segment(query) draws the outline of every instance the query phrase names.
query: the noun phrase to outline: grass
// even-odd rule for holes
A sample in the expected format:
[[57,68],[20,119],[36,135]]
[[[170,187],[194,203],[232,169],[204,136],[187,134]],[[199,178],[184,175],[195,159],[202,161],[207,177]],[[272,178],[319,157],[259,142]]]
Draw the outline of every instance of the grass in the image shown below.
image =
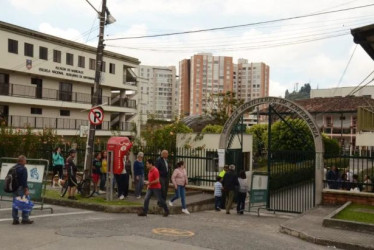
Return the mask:
[[[120,200],[106,201],[105,198],[96,196],[98,197],[85,198],[79,195],[79,194],[75,196],[78,198],[77,202],[84,203],[93,204],[108,205],[127,206],[141,206],[142,204],[143,203],[137,202],[133,202],[125,200]],[[59,191],[53,190],[46,190],[46,193],[44,197],[48,198],[64,200],[67,200],[67,195],[64,196],[66,197],[60,197]]]
[[[333,218],[337,219],[348,220],[350,221],[367,223],[374,224],[374,206],[366,205],[355,204],[351,204],[339,213]],[[371,211],[369,212],[366,211]]]

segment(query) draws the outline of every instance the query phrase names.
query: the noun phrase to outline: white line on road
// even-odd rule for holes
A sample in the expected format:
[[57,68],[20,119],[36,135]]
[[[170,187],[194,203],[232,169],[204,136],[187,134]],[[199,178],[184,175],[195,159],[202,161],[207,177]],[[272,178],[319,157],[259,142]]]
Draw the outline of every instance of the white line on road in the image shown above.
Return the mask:
[[[0,211],[7,211],[12,210],[12,207],[7,207],[9,208],[4,208],[0,209]],[[42,207],[40,206],[34,206],[33,209],[39,209]]]
[[[74,215],[89,214],[94,212],[92,211],[85,211],[81,212],[72,212],[66,213],[50,214],[40,215],[34,216],[30,216],[30,218],[34,218],[49,217],[61,216],[70,215]],[[10,218],[6,218],[8,219],[0,219],[0,222],[6,221],[10,221],[14,219]]]

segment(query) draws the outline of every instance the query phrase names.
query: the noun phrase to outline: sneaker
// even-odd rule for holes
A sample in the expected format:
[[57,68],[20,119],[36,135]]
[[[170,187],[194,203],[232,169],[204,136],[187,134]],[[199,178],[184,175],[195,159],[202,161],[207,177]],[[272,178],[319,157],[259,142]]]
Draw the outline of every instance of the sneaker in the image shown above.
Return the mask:
[[182,209],[182,213],[184,213],[188,215],[191,213],[186,209]]
[[221,209],[220,208],[216,208],[215,211],[221,211]]
[[169,213],[170,215],[169,211],[165,211],[163,215],[163,217],[168,217]]
[[13,223],[11,224],[16,225],[20,224],[19,220],[17,220],[13,219]]
[[57,183],[59,188],[61,188],[62,187],[61,182],[63,180],[59,179]]
[[106,194],[106,192],[101,190],[99,190],[98,194]]
[[148,215],[144,212],[140,212],[139,214],[138,212],[138,216],[146,216]]
[[141,196],[137,196],[136,199],[141,199]]
[[173,206],[172,200],[171,202],[170,199],[168,203],[170,205],[168,206]]
[[27,219],[29,220],[22,220],[21,224],[33,224],[34,221]]
[[123,200],[125,198],[124,195],[122,195],[118,198],[121,200]]

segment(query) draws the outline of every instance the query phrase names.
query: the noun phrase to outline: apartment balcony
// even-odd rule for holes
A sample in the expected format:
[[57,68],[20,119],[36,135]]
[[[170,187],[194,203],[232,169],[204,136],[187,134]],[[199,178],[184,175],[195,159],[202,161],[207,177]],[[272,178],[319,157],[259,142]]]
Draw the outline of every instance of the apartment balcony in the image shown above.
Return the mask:
[[[8,125],[14,128],[18,128],[22,129],[28,127],[32,129],[41,129],[48,128],[58,130],[79,130],[83,126],[89,126],[88,120],[73,119],[59,118],[39,117],[23,116],[17,116],[11,115],[7,117]],[[112,128],[109,121],[105,121],[100,125],[95,128],[98,130],[108,131],[118,129],[121,131],[126,131],[131,132],[133,129],[133,124],[129,122],[120,122],[118,127]]]
[[[91,104],[92,102],[92,96],[91,94],[76,92],[70,92],[62,91],[54,89],[40,88],[32,86],[28,86],[15,84],[4,84],[0,85],[0,95],[17,97],[37,99],[45,100],[60,101],[76,103]],[[121,98],[117,96],[113,98],[108,96],[100,96],[98,102],[100,104],[104,104],[110,106],[121,107],[125,107],[129,108],[136,109],[136,102],[137,101],[125,98]]]

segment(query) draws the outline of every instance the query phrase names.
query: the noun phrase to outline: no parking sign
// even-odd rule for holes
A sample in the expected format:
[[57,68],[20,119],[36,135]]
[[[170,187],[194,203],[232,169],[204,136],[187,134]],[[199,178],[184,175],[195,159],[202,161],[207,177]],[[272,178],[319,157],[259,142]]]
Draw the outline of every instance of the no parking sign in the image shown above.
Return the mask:
[[102,124],[102,123],[104,119],[104,113],[103,109],[99,107],[96,107],[91,109],[88,116],[89,120],[92,125],[98,125]]

